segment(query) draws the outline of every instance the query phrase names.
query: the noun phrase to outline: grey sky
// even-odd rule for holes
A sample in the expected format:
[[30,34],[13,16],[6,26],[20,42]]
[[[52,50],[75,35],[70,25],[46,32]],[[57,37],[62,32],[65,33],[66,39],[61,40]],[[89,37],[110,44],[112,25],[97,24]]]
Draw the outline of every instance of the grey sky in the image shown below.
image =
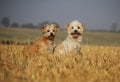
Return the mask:
[[117,23],[120,28],[120,0],[0,0],[0,19],[3,17],[7,16],[10,18],[11,22],[18,22],[19,24],[28,23],[32,23],[36,25],[38,25],[39,22],[47,21],[52,22],[57,22],[63,28],[66,23],[68,23],[73,20],[77,20],[76,19],[84,23],[87,27],[87,29],[110,29],[111,24],[113,23]]

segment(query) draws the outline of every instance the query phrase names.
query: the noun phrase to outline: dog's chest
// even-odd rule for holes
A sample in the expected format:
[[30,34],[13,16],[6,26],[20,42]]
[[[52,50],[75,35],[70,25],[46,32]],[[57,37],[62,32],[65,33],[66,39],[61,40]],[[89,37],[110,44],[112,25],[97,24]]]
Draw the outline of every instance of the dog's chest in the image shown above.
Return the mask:
[[36,51],[41,51],[45,52],[49,51],[53,51],[54,42],[43,38],[41,38],[35,42],[35,46],[36,44],[38,46],[38,50]]
[[80,48],[82,40],[82,37],[81,37],[76,40],[72,40],[69,38],[66,39],[63,43],[65,50],[65,52],[70,52],[75,49],[76,50]]

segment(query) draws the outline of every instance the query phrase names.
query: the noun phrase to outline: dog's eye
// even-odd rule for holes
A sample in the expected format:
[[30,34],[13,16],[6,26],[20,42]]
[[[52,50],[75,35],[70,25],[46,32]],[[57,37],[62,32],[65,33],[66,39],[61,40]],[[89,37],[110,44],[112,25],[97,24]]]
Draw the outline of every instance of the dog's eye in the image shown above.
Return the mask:
[[55,30],[52,31],[55,32]]
[[72,27],[71,27],[72,29],[74,28]]
[[47,32],[50,32],[48,29]]
[[80,29],[79,25],[78,28],[79,29]]

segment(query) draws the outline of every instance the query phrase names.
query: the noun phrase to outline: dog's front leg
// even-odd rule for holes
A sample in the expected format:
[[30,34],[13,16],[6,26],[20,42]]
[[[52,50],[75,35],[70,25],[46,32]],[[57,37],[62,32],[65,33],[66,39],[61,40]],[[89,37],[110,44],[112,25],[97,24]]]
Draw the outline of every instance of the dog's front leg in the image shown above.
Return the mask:
[[77,47],[76,51],[77,49],[76,54],[80,55],[81,53],[81,47],[77,45]]
[[52,53],[54,54],[56,46],[56,44],[53,44],[52,49]]

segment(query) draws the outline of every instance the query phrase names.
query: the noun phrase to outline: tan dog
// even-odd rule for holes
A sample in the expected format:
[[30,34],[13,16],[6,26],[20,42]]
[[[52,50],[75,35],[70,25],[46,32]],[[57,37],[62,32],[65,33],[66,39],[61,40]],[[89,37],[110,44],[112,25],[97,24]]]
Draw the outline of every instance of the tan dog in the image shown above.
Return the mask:
[[41,29],[41,30],[43,34],[40,38],[27,48],[27,52],[29,53],[33,53],[42,52],[40,53],[44,52],[49,51],[47,52],[53,53],[55,47],[54,43],[54,39],[57,31],[59,30],[59,26],[55,24],[51,24],[51,25],[46,24],[42,26]]
[[75,20],[73,21],[69,24],[66,25],[66,27],[68,35],[66,39],[59,45],[57,47],[55,50],[55,53],[62,54],[68,54],[72,52],[78,53],[79,55],[82,41],[82,35],[85,29],[84,25],[77,20]]

